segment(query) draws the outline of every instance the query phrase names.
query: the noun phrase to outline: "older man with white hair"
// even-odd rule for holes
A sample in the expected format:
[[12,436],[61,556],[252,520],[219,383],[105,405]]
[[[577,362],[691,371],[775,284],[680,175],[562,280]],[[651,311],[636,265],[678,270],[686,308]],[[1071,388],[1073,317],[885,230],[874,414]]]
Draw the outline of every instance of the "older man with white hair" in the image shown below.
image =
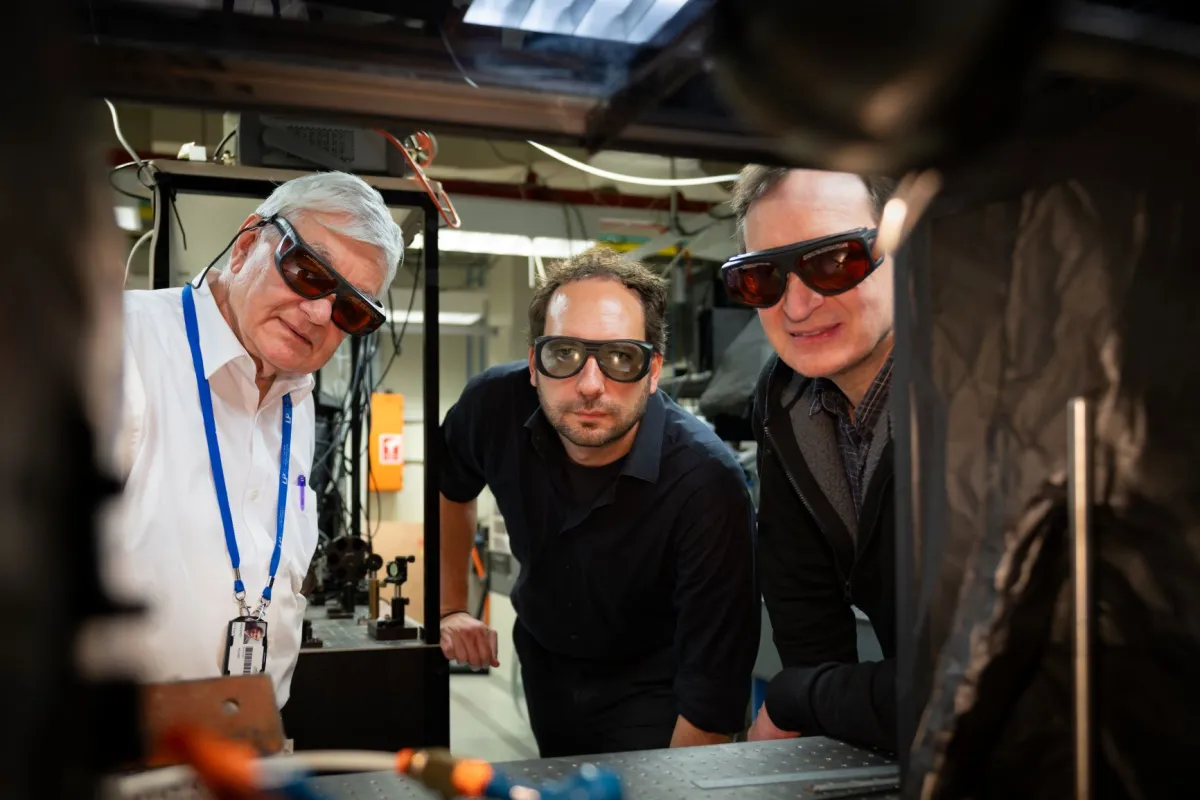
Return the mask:
[[[314,457],[313,373],[326,364],[345,337],[370,334],[385,320],[380,298],[388,290],[402,255],[402,235],[378,192],[354,175],[319,172],[280,185],[239,228],[206,270],[182,288],[125,293],[125,410],[117,457],[127,483],[124,495],[112,518],[105,562],[114,591],[147,604],[138,657],[144,680],[157,682],[265,672],[272,678],[279,707],[286,702],[298,653],[306,601],[299,592],[317,543],[316,507],[306,485]],[[230,254],[224,269],[212,269],[227,250]]]

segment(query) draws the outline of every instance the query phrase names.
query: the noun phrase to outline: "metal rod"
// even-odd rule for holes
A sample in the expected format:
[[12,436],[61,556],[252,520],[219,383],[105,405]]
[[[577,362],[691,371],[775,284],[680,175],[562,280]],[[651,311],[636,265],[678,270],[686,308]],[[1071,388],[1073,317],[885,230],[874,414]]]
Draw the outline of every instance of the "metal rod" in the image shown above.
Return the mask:
[[425,638],[427,663],[423,688],[425,717],[425,742],[434,746],[450,747],[450,711],[449,666],[440,648],[440,571],[441,567],[439,466],[441,442],[440,424],[439,303],[439,261],[438,238],[439,215],[433,203],[426,200],[424,204],[424,309],[426,324],[423,340],[423,353],[424,477]]
[[439,286],[438,215],[431,202],[425,206],[424,245],[424,302],[425,328],[423,340],[423,382],[424,460],[425,622],[426,645],[440,645],[440,504],[439,481],[440,420],[439,309]]
[[1094,543],[1092,531],[1093,464],[1091,418],[1088,400],[1074,397],[1068,404],[1069,427],[1068,432],[1068,488],[1071,543],[1071,577],[1073,600],[1073,669],[1074,675],[1073,722],[1075,765],[1075,800],[1091,800],[1094,792],[1094,686],[1093,675],[1094,653]]

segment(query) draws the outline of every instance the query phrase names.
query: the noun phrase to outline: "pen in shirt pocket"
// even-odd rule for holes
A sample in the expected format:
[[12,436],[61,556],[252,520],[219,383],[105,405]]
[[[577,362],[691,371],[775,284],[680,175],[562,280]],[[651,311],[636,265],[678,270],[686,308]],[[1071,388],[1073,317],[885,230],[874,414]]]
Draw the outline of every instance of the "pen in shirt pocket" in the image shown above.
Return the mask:
[[301,511],[305,510],[305,502],[306,504],[305,496],[306,480],[305,476],[302,474],[297,477],[297,484],[299,488],[299,499]]

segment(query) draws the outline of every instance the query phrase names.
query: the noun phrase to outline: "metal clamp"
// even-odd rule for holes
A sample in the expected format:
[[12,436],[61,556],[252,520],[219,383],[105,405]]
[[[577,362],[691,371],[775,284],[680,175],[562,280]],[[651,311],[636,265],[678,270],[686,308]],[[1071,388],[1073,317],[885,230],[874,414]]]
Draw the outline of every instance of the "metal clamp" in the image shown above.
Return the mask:
[[271,603],[270,599],[261,598],[257,608],[252,616],[257,619],[262,619]]
[[[244,590],[235,590],[234,595],[235,600],[238,604],[239,610],[241,616],[248,616],[249,608],[246,602],[246,594]],[[236,569],[234,570],[236,582],[241,583],[240,571]]]

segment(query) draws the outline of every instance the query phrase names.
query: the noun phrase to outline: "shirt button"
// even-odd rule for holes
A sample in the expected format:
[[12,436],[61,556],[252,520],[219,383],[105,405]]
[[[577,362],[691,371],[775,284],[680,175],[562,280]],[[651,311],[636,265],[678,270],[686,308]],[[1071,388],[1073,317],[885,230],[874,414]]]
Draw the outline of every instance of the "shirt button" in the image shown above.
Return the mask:
[[251,500],[257,500],[259,493],[257,489],[250,491],[249,496]]

